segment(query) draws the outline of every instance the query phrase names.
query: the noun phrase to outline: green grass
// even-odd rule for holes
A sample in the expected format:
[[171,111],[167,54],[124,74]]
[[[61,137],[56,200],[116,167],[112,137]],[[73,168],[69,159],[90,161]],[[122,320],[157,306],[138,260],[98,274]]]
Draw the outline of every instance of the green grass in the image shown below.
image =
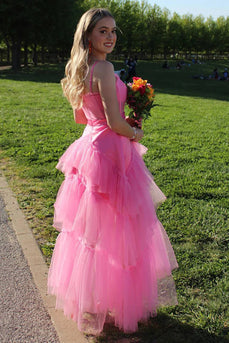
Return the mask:
[[[105,342],[125,338],[130,342],[162,343],[229,342],[229,314],[228,310],[229,294],[228,217],[229,153],[228,149],[229,123],[229,82],[210,80],[195,80],[191,76],[202,73],[209,76],[216,64],[220,72],[229,62],[218,62],[187,66],[179,71],[175,69],[163,70],[160,62],[138,62],[138,74],[152,82],[156,90],[156,105],[152,112],[152,116],[144,125],[145,134],[143,142],[149,149],[145,159],[146,164],[155,177],[155,181],[167,196],[168,200],[159,208],[158,214],[172,242],[180,268],[174,273],[179,299],[179,306],[160,310],[157,318],[151,319],[147,324],[141,324],[138,333],[131,335],[123,335],[113,327],[107,325],[102,336],[96,341]],[[2,167],[13,189],[39,243],[42,251],[49,263],[57,233],[52,227],[53,203],[63,177],[55,168],[58,159],[68,146],[81,135],[83,127],[74,123],[71,108],[63,97],[59,83],[64,67],[60,65],[26,69],[16,74],[11,71],[0,71],[0,122],[1,128],[0,139]],[[115,62],[116,69],[120,69],[123,64]]]

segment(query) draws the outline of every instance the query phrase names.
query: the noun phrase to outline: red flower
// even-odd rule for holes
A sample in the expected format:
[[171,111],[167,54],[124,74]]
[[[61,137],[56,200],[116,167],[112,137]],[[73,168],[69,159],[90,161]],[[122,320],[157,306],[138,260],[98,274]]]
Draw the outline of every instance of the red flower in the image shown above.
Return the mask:
[[136,80],[142,79],[139,77],[133,77],[133,81]]
[[146,90],[146,87],[143,85],[139,87],[139,91],[141,95],[145,95],[144,94]]

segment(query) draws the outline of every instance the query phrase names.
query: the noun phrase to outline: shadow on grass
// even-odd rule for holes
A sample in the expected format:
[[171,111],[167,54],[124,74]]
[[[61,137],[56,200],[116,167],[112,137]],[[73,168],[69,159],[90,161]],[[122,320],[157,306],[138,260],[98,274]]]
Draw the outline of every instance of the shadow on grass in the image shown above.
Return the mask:
[[227,332],[222,332],[222,336],[218,336],[209,333],[205,330],[193,327],[189,325],[185,324],[173,319],[165,314],[159,314],[156,318],[152,318],[145,324],[140,324],[138,332],[131,334],[124,334],[120,332],[117,328],[110,324],[106,324],[103,332],[101,336],[94,341],[97,343],[206,343],[229,343],[229,337],[226,336]]
[[21,68],[19,71],[15,72],[15,71],[11,69],[7,70],[7,69],[0,70],[0,79],[4,79],[18,81],[25,81],[51,83],[59,83],[60,81],[64,76],[64,74],[65,64],[55,64],[51,65],[47,64],[49,65],[40,65],[36,67],[33,66],[29,67]]
[[[229,81],[207,80],[195,79],[194,76],[202,74],[208,77],[213,71],[216,64],[220,73],[220,75],[229,62],[227,61],[219,61],[209,62],[202,65],[186,65],[180,70],[176,70],[175,66],[172,65],[170,70],[166,70],[161,67],[162,61],[156,62],[144,61],[140,61],[137,66],[137,75],[149,80],[153,85],[155,87],[156,93],[162,93],[174,95],[187,96],[228,101],[229,101]],[[64,72],[65,64],[59,64],[34,66],[23,68],[20,71],[16,72],[12,70],[0,70],[0,79],[4,79],[20,81],[27,81],[51,83],[59,83],[64,76]],[[115,61],[114,64],[115,70],[123,68],[123,63]]]
[[176,69],[173,61],[170,70],[163,69],[160,62],[148,62],[142,61],[137,68],[137,72],[145,78],[149,80],[154,85],[156,92],[174,95],[187,96],[210,99],[229,101],[229,81],[217,80],[212,78],[203,80],[198,77],[201,75],[208,77],[213,74],[213,70],[217,65],[220,76],[221,76],[229,61],[212,61],[199,65],[195,65],[188,63],[179,70]]
[[[201,64],[194,65],[188,62],[179,70],[176,69],[176,61],[171,61],[170,64],[171,68],[167,70],[162,68],[163,61],[140,61],[137,65],[137,75],[146,79],[154,86],[156,93],[160,93],[183,96],[189,96],[193,97],[211,99],[229,101],[229,81],[219,81],[214,79],[202,80],[194,77],[202,75],[208,77],[213,74],[214,67],[217,67],[220,75],[223,75],[223,71],[229,64],[229,60],[224,61],[211,61]],[[115,62],[115,69],[119,69],[123,68],[123,64]]]

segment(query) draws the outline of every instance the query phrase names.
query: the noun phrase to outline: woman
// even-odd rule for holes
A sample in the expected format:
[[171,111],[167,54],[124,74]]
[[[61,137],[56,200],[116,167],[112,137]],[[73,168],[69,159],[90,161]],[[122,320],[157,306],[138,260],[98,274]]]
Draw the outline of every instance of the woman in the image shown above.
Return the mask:
[[62,81],[63,91],[74,109],[75,122],[87,124],[82,137],[74,142],[61,157],[57,166],[65,175],[65,179],[58,193],[55,205],[54,227],[61,231],[57,239],[49,273],[48,282],[49,292],[57,296],[56,306],[63,309],[65,314],[77,322],[80,330],[88,333],[99,334],[103,329],[104,322],[109,319],[114,321],[115,325],[127,332],[135,331],[139,320],[146,319],[152,315],[156,315],[156,310],[159,306],[176,303],[176,296],[171,271],[177,264],[173,251],[166,234],[156,216],[155,207],[166,198],[155,184],[141,157],[146,152],[146,148],[137,142],[143,137],[143,131],[130,126],[125,119],[124,108],[127,91],[125,85],[114,72],[112,64],[106,61],[107,54],[112,52],[116,41],[116,25],[113,16],[106,9],[90,9],[80,19],[75,35],[70,59],[66,67],[66,76]]

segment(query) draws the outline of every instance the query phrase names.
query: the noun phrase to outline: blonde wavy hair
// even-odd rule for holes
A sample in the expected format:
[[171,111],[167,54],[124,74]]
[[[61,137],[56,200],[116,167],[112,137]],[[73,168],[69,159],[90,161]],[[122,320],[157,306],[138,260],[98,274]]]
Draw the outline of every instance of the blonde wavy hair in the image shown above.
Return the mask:
[[82,97],[84,93],[85,87],[84,81],[88,74],[89,68],[89,43],[88,36],[92,31],[96,25],[98,21],[106,17],[110,17],[114,18],[108,10],[104,8],[92,8],[83,14],[78,24],[75,32],[73,45],[70,58],[65,68],[65,77],[61,81],[63,92],[73,108],[82,108]]

